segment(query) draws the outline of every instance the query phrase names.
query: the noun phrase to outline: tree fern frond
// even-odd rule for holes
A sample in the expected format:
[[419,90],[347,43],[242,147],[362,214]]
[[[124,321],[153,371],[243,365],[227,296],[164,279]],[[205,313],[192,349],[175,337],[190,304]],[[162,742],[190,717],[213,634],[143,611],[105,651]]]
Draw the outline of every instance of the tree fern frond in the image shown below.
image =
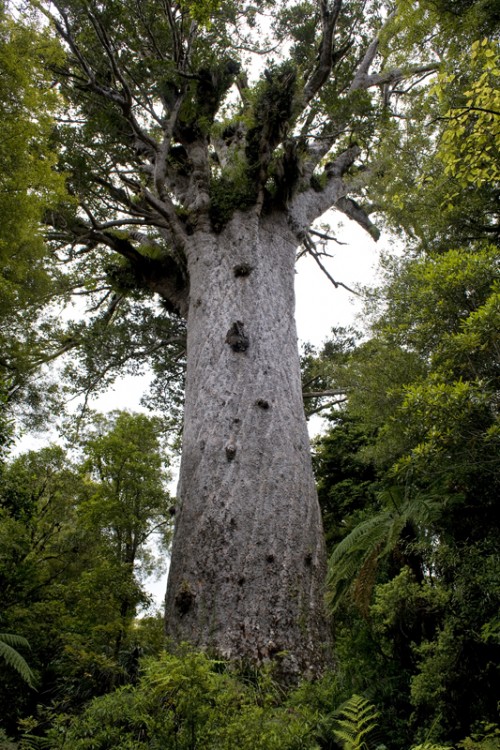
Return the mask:
[[0,641],[7,644],[12,647],[21,647],[30,648],[28,641],[24,637],[15,634],[7,633],[0,633]]
[[336,720],[337,728],[333,730],[333,734],[336,740],[340,742],[344,750],[367,750],[369,746],[367,739],[374,731],[378,725],[378,718],[379,714],[375,706],[366,699],[358,695],[354,695],[340,707],[337,712],[340,718]]
[[417,533],[425,533],[426,528],[432,527],[442,510],[445,499],[441,494],[425,494],[417,492],[409,494],[405,488],[393,487],[380,492],[378,496],[382,504],[389,509],[376,514],[358,525],[335,548],[329,560],[327,582],[327,604],[332,612],[336,610],[348,591],[354,589],[354,597],[361,607],[366,609],[373,589],[378,561],[392,552],[396,547],[407,524],[411,525]]
[[26,661],[13,646],[29,647],[27,640],[21,636],[7,633],[0,633],[0,658],[9,666],[15,669],[22,678],[30,687],[35,688],[35,677]]
[[29,734],[24,734],[21,739],[19,746],[19,750],[44,750],[47,748],[53,747],[53,740],[49,738],[39,737],[35,735]]
[[334,611],[340,602],[345,591],[353,584],[364,564],[373,556],[378,557],[378,548],[385,543],[390,525],[393,519],[392,513],[384,512],[372,517],[360,524],[346,537],[335,548],[329,560],[327,582],[328,590],[327,601],[330,607]]
[[376,581],[376,577],[381,548],[380,543],[363,562],[355,579],[352,586],[353,592],[353,598],[356,604],[362,613],[367,616],[373,591]]

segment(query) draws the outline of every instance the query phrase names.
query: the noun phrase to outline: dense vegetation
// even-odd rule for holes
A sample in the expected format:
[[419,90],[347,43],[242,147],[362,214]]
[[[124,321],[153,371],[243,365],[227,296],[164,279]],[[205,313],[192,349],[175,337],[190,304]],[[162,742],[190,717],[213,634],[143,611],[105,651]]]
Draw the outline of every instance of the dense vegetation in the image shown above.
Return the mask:
[[[399,253],[385,258],[383,283],[365,291],[367,324],[362,332],[336,330],[321,352],[307,351],[303,379],[308,388],[344,394],[325,413],[328,427],[314,445],[315,466],[330,557],[328,599],[333,617],[335,669],[320,680],[286,690],[269,670],[228,663],[188,649],[174,655],[166,653],[161,615],[150,611],[143,578],[157,565],[147,541],[154,535],[160,547],[170,543],[172,501],[165,487],[168,473],[163,456],[165,422],[128,411],[94,417],[65,448],[55,444],[21,455],[10,454],[16,417],[25,412],[43,417],[57,392],[35,373],[58,352],[47,347],[51,324],[43,301],[69,282],[44,263],[45,246],[37,229],[43,214],[62,194],[63,184],[51,169],[50,118],[57,106],[44,89],[42,64],[57,59],[58,50],[27,26],[12,22],[2,5],[2,120],[13,155],[0,176],[1,329],[0,380],[0,748],[91,750],[269,748],[424,749],[496,750],[500,745],[498,709],[500,699],[499,418],[500,369],[499,172],[500,131],[498,17],[494,2],[401,3],[401,22],[410,35],[437,28],[451,43],[433,87],[416,87],[401,119],[383,122],[372,145],[381,167],[370,177],[387,231],[399,235]],[[27,203],[12,223],[12,191]],[[326,403],[308,399],[311,411]],[[73,339],[59,345],[69,351]]]

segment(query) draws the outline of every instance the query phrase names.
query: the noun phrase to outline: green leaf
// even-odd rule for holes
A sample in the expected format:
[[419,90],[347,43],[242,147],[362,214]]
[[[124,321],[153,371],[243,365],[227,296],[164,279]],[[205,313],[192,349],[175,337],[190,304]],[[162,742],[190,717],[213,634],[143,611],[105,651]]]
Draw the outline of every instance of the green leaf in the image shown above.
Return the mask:
[[35,677],[28,664],[15,647],[21,647],[30,648],[26,639],[17,635],[6,633],[0,633],[0,656],[6,663],[6,664],[14,669],[30,687],[35,688]]

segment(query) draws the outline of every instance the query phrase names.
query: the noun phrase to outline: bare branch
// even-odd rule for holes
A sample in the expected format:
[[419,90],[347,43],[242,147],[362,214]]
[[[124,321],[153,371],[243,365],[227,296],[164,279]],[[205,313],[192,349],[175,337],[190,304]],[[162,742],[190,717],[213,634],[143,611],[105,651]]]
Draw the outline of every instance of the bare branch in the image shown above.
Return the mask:
[[330,397],[345,396],[347,392],[346,389],[325,389],[327,390],[315,391],[303,392],[302,395],[303,399]]
[[326,241],[332,241],[339,245],[346,245],[346,243],[340,241],[335,237],[319,231],[315,229],[311,228],[310,227],[309,232],[309,233],[314,235]]
[[348,401],[347,395],[345,398],[341,398],[334,401],[328,402],[325,404],[320,405],[314,409],[308,410],[308,417],[313,415],[342,404]]
[[318,254],[315,249],[309,248],[308,247],[308,251],[323,272],[333,285],[336,288],[341,287],[345,289],[349,292],[357,296],[360,296],[359,293],[354,290],[342,282],[336,281],[330,274],[321,261]]

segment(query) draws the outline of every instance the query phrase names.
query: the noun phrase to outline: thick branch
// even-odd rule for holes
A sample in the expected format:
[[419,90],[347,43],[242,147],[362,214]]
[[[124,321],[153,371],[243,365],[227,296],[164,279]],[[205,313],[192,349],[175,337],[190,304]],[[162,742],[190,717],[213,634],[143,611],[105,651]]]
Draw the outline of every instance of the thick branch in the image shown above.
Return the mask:
[[306,83],[303,92],[304,103],[307,104],[318,92],[327,80],[332,69],[333,59],[333,45],[334,33],[337,21],[342,5],[342,0],[335,0],[331,9],[329,7],[328,0],[320,0],[322,31],[323,29],[318,57],[317,66]]
[[324,168],[327,174],[327,184],[322,190],[316,190],[311,187],[295,196],[291,203],[289,212],[291,224],[301,228],[305,233],[313,221],[318,218],[345,196],[348,189],[342,177],[352,165],[361,152],[360,148],[355,145],[347,149]]
[[[101,228],[97,223],[93,225],[77,219],[70,225],[55,213],[47,217],[47,222],[56,228],[64,231],[65,237],[73,237],[76,242],[84,244],[91,250],[99,244],[103,244],[127,260],[137,280],[138,285],[147,288],[161,296],[169,310],[178,314],[182,317],[186,317],[188,301],[188,284],[182,261],[164,253],[160,259],[148,257],[139,252],[130,239],[135,238],[140,244],[145,239],[140,233],[132,231],[128,233],[129,239],[116,235],[111,231]],[[151,240],[146,238],[147,244],[151,246]]]
[[177,313],[183,317],[187,317],[188,295],[188,286],[184,271],[171,256],[164,256],[161,260],[145,257],[126,239],[118,237],[106,232],[91,232],[97,241],[102,242],[129,261],[139,283],[160,295],[170,310]]
[[366,230],[371,237],[376,241],[380,238],[380,231],[370,220],[367,213],[365,211],[357,202],[350,198],[346,197],[342,197],[335,203],[335,207],[351,219],[357,222],[362,228]]
[[370,88],[370,87],[386,85],[397,83],[407,78],[425,73],[429,74],[435,72],[440,66],[436,63],[431,63],[421,66],[409,66],[405,68],[396,68],[378,73],[359,75],[359,70],[351,86],[350,91]]

